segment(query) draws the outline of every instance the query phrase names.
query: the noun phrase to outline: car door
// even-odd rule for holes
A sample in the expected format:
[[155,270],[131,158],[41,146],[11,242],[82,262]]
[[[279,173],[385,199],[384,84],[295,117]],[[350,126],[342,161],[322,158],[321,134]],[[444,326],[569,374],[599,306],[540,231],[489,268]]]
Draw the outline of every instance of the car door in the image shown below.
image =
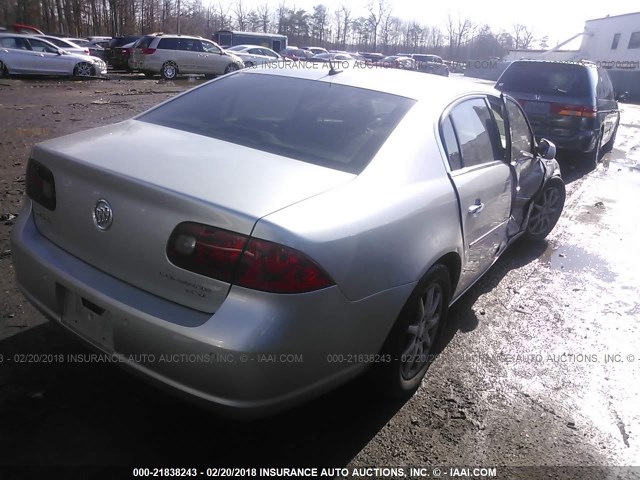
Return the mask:
[[499,98],[490,94],[487,98],[496,123],[500,140],[500,148],[504,148],[505,158],[512,171],[514,187],[512,198],[511,218],[513,225],[509,232],[509,236],[519,232],[526,214],[526,209],[530,200],[540,188],[544,179],[544,170],[539,157],[535,155],[535,142],[533,132],[520,105],[513,99],[504,95]]
[[223,74],[228,64],[228,56],[224,55],[220,47],[212,42],[202,40],[201,44],[205,53],[206,53],[207,71],[208,74],[212,74],[219,75]]
[[460,220],[464,244],[464,258],[458,292],[463,291],[491,266],[498,254],[507,246],[507,227],[512,204],[513,178],[511,169],[504,159],[504,150],[500,148],[500,140],[497,126],[484,97],[467,98],[456,104],[449,110],[441,125],[442,138],[449,162],[449,176],[457,194],[460,212]]
[[32,53],[29,58],[29,68],[32,73],[45,74],[65,74],[70,73],[72,69],[69,64],[69,58],[62,54],[58,53],[58,49],[52,46],[46,42],[35,38],[29,38],[28,41],[30,45]]
[[23,73],[28,73],[30,68],[31,56],[35,54],[30,50],[27,42],[22,37],[4,37],[0,39],[0,50],[2,53],[2,58],[6,64],[10,72],[18,74]]
[[206,61],[200,40],[188,38],[180,38],[178,43],[179,47],[178,51],[175,52],[177,56],[177,61],[181,73],[207,73],[203,71]]
[[619,110],[614,91],[609,75],[605,70],[599,67],[598,70],[598,82],[596,92],[597,114],[601,116],[600,121],[603,132],[603,136],[601,140],[601,144],[606,144],[611,138],[619,122]]

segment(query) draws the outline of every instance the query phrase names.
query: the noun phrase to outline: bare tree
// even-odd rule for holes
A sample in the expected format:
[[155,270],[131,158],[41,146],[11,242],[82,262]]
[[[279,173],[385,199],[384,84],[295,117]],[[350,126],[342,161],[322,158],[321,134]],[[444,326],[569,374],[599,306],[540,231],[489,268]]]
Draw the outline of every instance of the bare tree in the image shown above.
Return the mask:
[[528,49],[534,40],[534,36],[533,31],[528,29],[525,25],[519,24],[515,24],[513,27],[513,36],[515,44],[515,49]]
[[351,23],[351,9],[344,5],[341,5],[340,10],[342,13],[343,24],[342,35],[343,35],[342,40],[342,47],[345,48],[347,42],[346,41],[349,30]]
[[247,29],[247,25],[248,19],[241,0],[237,0],[234,8],[234,12],[237,26],[239,30],[244,31]]
[[263,33],[267,33],[271,20],[271,12],[268,4],[265,3],[258,6],[256,10],[257,15],[259,20],[259,23]]
[[388,0],[369,0],[368,6],[367,6],[369,14],[368,19],[367,19],[371,29],[373,51],[377,50],[377,41],[378,29],[383,20],[390,12],[390,5],[388,4]]

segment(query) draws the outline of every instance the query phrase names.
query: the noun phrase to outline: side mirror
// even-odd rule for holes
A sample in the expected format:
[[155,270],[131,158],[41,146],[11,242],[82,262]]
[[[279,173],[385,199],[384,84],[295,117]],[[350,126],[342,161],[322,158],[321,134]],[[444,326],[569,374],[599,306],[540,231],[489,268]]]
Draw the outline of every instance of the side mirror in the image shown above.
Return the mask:
[[547,160],[555,159],[556,154],[556,146],[550,141],[544,138],[542,138],[537,146],[537,153],[543,158]]
[[626,91],[621,93],[616,93],[614,97],[616,101],[624,102],[627,100],[629,93],[630,92]]
[[56,51],[57,56],[58,55],[62,55],[64,53],[63,50],[59,49]]

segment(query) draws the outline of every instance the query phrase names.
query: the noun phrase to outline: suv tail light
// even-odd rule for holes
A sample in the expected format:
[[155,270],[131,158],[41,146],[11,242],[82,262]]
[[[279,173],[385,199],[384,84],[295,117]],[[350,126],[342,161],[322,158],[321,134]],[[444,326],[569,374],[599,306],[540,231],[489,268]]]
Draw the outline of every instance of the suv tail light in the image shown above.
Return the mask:
[[143,54],[149,55],[155,53],[156,49],[152,48],[142,48],[141,51],[142,55]]
[[550,105],[550,113],[559,115],[568,116],[575,116],[582,117],[595,118],[597,113],[597,109],[592,106],[576,105],[567,105],[554,103]]
[[27,166],[26,179],[26,193],[31,199],[51,211],[55,210],[56,206],[56,194],[54,177],[51,171],[35,160],[30,159]]
[[215,279],[252,289],[276,293],[289,294],[309,292],[333,285],[333,280],[312,260],[297,250],[269,241],[251,238],[245,235],[191,222],[186,222],[177,226],[172,233],[167,244],[167,257],[175,266]]

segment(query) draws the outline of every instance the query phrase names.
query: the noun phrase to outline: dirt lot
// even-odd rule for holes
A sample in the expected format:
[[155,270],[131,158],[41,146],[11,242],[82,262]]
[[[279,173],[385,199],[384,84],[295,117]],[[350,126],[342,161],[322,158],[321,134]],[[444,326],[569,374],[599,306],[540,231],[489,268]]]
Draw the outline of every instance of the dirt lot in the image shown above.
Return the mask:
[[[245,424],[223,419],[159,392],[112,366],[103,364],[23,362],[24,354],[86,352],[82,346],[50,324],[26,302],[14,285],[9,236],[24,193],[24,175],[30,147],[42,140],[122,120],[198,83],[185,79],[168,83],[125,76],[109,80],[77,82],[61,80],[7,79],[0,80],[0,291],[0,442],[0,465],[171,466],[324,466],[356,468],[368,466],[471,467],[497,466],[498,478],[640,478],[640,470],[614,470],[611,466],[640,465],[640,261],[637,255],[640,223],[640,107],[624,105],[616,148],[593,173],[562,164],[569,195],[563,216],[546,243],[515,245],[453,309],[443,351],[432,366],[419,392],[405,404],[392,404],[373,395],[364,383],[359,380],[300,408],[263,421]],[[561,469],[557,466],[591,466],[585,470]]]

